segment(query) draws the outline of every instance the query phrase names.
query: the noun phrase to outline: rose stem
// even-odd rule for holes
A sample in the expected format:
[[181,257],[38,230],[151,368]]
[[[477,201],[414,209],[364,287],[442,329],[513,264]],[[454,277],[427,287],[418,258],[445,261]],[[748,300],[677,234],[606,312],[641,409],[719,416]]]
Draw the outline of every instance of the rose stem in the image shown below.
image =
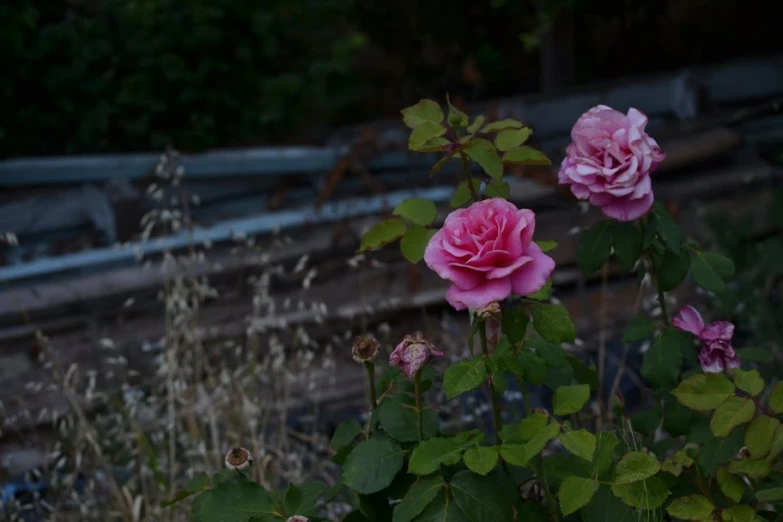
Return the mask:
[[463,168],[466,175],[469,189],[472,197],[475,202],[479,202],[479,197],[475,187],[474,186],[474,180],[471,173],[467,156],[462,152],[460,152],[460,156]]
[[[535,473],[544,492],[550,512],[550,516],[553,522],[559,522],[559,517],[557,507],[554,496],[549,487],[544,467],[544,458],[541,453],[533,464]],[[520,379],[516,378],[517,382],[522,394],[526,413],[529,418],[533,413],[528,391],[527,384]]]
[[[494,433],[496,442],[500,442],[499,434],[502,427],[502,421],[499,402],[499,394],[491,382],[489,382],[494,420]],[[489,355],[486,328],[486,321],[483,321],[483,324],[479,327],[479,331],[482,349],[485,357],[489,360]]]
[[423,410],[421,396],[421,376],[422,370],[418,370],[414,378],[415,395],[417,418],[418,439],[419,443],[423,441]]
[[370,402],[372,410],[375,410],[377,407],[377,400],[375,382],[375,366],[373,362],[369,361],[365,362],[365,369],[366,367],[368,381]]

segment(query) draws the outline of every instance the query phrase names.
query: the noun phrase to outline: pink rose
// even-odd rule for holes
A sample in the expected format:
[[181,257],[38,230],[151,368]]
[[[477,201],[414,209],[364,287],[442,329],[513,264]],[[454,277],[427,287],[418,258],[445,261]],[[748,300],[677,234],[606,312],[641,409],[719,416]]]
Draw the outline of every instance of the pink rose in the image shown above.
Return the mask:
[[696,336],[703,342],[699,355],[699,360],[704,372],[713,373],[719,373],[728,368],[740,368],[740,359],[731,344],[735,326],[731,322],[723,321],[716,321],[705,325],[704,321],[696,309],[691,306],[687,306],[680,310],[672,322],[675,327],[683,331],[689,332]]
[[631,107],[626,115],[605,105],[598,105],[585,113],[577,120],[571,132],[572,143],[568,146],[559,173],[559,183],[569,185],[573,194],[580,200],[588,199],[591,204],[600,207],[605,215],[620,221],[632,221],[647,213],[653,202],[653,192],[649,176],[665,158],[656,141],[644,131],[649,119],[646,115]]
[[390,356],[390,364],[401,369],[406,376],[412,380],[415,376],[433,356],[444,356],[443,352],[436,350],[432,344],[424,338],[422,333],[417,332],[412,335],[406,335],[402,341],[394,350]]
[[456,310],[483,308],[495,301],[502,301],[512,293],[523,296],[535,293],[543,287],[555,267],[553,259],[543,253],[532,240],[535,227],[535,213],[528,209],[519,209],[511,203],[501,198],[493,198],[473,203],[469,208],[456,210],[447,217],[443,226],[430,240],[425,250],[424,259],[427,265],[442,278],[453,282],[445,297]]

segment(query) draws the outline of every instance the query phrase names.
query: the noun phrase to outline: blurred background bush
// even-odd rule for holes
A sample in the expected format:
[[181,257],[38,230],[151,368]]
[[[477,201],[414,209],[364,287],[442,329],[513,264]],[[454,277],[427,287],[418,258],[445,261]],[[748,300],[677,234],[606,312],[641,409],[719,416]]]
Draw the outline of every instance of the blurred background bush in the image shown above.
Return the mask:
[[774,50],[781,44],[776,24],[766,23],[771,19],[783,20],[783,2],[768,0],[745,2],[734,0],[454,0],[447,2],[390,2],[382,0],[73,0],[62,2],[18,0],[0,5],[0,62],[3,68],[0,131],[0,157],[151,150],[173,145],[184,151],[310,140],[331,126],[395,114],[397,109],[423,96],[441,96],[444,90],[469,101],[540,90],[539,49],[542,34],[555,23],[563,26],[552,32],[571,55],[573,70],[566,75],[566,83],[578,83],[717,61]]

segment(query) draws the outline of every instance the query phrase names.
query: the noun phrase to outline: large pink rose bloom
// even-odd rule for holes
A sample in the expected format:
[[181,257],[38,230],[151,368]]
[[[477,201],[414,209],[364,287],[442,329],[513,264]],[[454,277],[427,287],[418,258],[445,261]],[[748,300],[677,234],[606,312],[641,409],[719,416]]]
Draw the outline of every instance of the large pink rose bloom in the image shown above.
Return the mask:
[[649,175],[656,169],[665,158],[656,141],[644,131],[649,119],[646,115],[632,107],[626,115],[605,105],[598,105],[585,113],[577,120],[571,132],[572,143],[568,146],[559,173],[559,183],[570,185],[571,191],[578,199],[585,200],[601,208],[605,215],[620,221],[632,221],[647,213],[653,202],[653,192]]
[[453,283],[445,296],[447,300],[456,310],[483,308],[493,302],[505,300],[511,293],[524,296],[534,293],[543,287],[555,266],[553,259],[543,253],[532,240],[535,227],[535,213],[528,209],[519,209],[511,203],[501,198],[493,198],[474,203],[469,208],[456,210],[447,217],[443,227],[432,237],[425,250],[424,259],[427,265],[441,277]]

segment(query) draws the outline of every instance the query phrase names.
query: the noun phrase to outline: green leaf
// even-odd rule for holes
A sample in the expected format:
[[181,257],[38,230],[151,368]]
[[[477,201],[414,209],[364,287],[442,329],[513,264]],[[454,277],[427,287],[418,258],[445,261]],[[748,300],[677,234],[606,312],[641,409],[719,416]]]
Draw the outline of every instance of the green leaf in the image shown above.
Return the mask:
[[435,235],[436,231],[419,226],[412,226],[404,234],[400,243],[401,252],[408,262],[415,264],[423,259],[425,250],[431,238]]
[[724,256],[714,252],[706,252],[698,251],[694,253],[691,263],[691,273],[695,283],[703,289],[716,293],[724,293],[727,289],[726,282],[730,280],[734,274],[734,265],[732,261]]
[[567,476],[561,484],[558,493],[559,503],[564,516],[568,516],[588,504],[598,489],[598,483],[594,479],[572,476]]
[[689,457],[685,450],[679,450],[664,461],[662,465],[662,470],[675,476],[680,476],[683,470],[693,465],[694,461],[693,459]]
[[467,131],[472,134],[475,134],[484,123],[485,119],[484,115],[480,115],[475,118],[474,122],[470,124],[467,128]]
[[756,522],[764,519],[756,516],[756,511],[748,505],[736,505],[723,509],[721,512],[721,519],[725,522]]
[[518,129],[523,127],[522,123],[516,120],[510,119],[504,119],[487,124],[481,131],[483,133],[489,133],[501,131],[507,129]]
[[638,411],[632,414],[630,419],[633,429],[646,436],[652,437],[661,424],[663,413],[661,408],[656,406],[652,408]]
[[439,123],[425,122],[413,129],[409,137],[409,148],[412,150],[418,150],[426,146],[432,139],[445,135],[448,129]]
[[576,382],[580,384],[586,384],[590,386],[591,390],[596,391],[599,389],[599,382],[597,372],[595,368],[587,365],[577,357],[569,355],[567,356],[567,360],[573,371],[573,377]]
[[[732,460],[743,445],[744,439],[744,427],[741,426],[733,431],[729,437],[723,438],[713,437],[708,427],[707,430],[708,440],[703,446],[699,452],[698,458],[699,464],[707,473],[713,473],[717,468],[719,464]],[[693,439],[691,435],[688,439]]]
[[420,514],[436,497],[440,491],[444,490],[446,483],[440,475],[433,475],[421,479],[407,491],[401,502],[394,509],[393,522],[410,522]]
[[464,446],[450,439],[442,438],[433,438],[423,442],[416,447],[411,454],[409,464],[408,471],[413,474],[418,475],[427,475],[436,471],[441,464],[454,464],[458,462],[464,450]]
[[747,347],[736,350],[741,361],[750,361],[764,363],[770,363],[774,361],[774,358],[767,349],[759,347]]
[[545,427],[549,424],[550,420],[548,415],[545,413],[536,411],[522,420],[519,424],[519,436],[523,442],[529,441],[530,440]]
[[472,522],[493,522],[511,520],[513,516],[513,506],[505,497],[502,490],[493,481],[487,480],[475,474],[465,470],[459,472],[452,477],[450,484],[453,497],[457,504]]
[[734,369],[734,380],[736,387],[752,396],[758,395],[764,388],[764,381],[757,370],[751,370],[747,371],[739,369]]
[[542,152],[525,145],[506,151],[502,158],[502,163],[507,163],[529,165],[551,166],[551,160]]
[[629,506],[645,510],[654,510],[661,506],[669,495],[670,491],[664,482],[656,477],[650,477],[642,481],[639,481],[628,484],[620,484],[614,483],[611,487],[613,493]]
[[341,422],[336,428],[331,440],[331,444],[330,445],[333,450],[338,450],[352,443],[362,432],[362,428],[358,421],[352,419],[347,421]]
[[636,316],[631,319],[625,329],[622,339],[622,343],[627,343],[649,339],[655,331],[655,323],[647,317],[643,316]]
[[728,498],[736,502],[739,502],[744,494],[745,490],[745,483],[738,477],[729,473],[725,468],[719,468],[717,472],[717,481],[722,493]]
[[553,304],[535,303],[531,303],[531,310],[533,321],[533,325],[537,332],[546,340],[553,343],[572,343],[575,339],[575,328],[569,316],[568,311],[562,306]]
[[451,365],[446,371],[443,382],[443,388],[448,398],[451,399],[461,394],[476,388],[482,384],[486,378],[486,369],[484,361],[482,357],[475,357],[477,358],[463,360]]
[[760,460],[746,459],[744,460],[734,460],[729,463],[728,472],[735,474],[743,474],[752,479],[760,479],[769,475],[772,470],[770,463],[766,460]]
[[577,247],[576,256],[576,261],[578,266],[585,275],[589,276],[602,267],[611,254],[612,246],[612,237],[609,221],[600,221],[581,233]]
[[499,156],[492,142],[482,138],[475,138],[464,150],[465,154],[472,160],[480,165],[487,175],[496,180],[501,180],[503,172],[503,166]]
[[498,462],[499,457],[498,452],[495,448],[483,446],[475,446],[466,450],[463,456],[463,460],[468,469],[480,475],[487,475],[495,467]]
[[753,418],[756,409],[755,405],[751,400],[736,396],[730,397],[716,409],[711,419],[710,426],[713,433],[719,437],[725,437],[729,435],[735,427],[748,422]]
[[777,419],[764,415],[760,415],[753,419],[747,427],[745,435],[745,444],[751,456],[755,458],[760,458],[765,456],[770,450],[775,433],[781,424]]
[[598,434],[596,451],[591,475],[596,476],[602,479],[610,473],[613,467],[616,449],[619,444],[617,437],[611,432],[607,431],[603,431]]
[[783,451],[783,426],[780,426],[776,431],[773,438],[768,454],[766,458],[769,460],[774,459]]
[[634,266],[637,260],[641,257],[643,246],[643,237],[639,226],[633,223],[623,222],[612,222],[611,227],[612,244],[614,249],[614,253],[626,269],[631,270]]
[[436,497],[415,520],[417,522],[472,522],[461,508],[457,504],[452,494],[444,490],[438,493]]
[[654,457],[647,453],[636,451],[624,455],[617,465],[614,483],[619,485],[632,483],[644,480],[658,473],[661,469],[661,463]]
[[655,201],[653,208],[653,214],[655,219],[657,231],[664,243],[671,252],[679,252],[681,248],[683,237],[682,231],[679,226],[664,205],[660,201]]
[[298,514],[302,515],[311,514],[315,508],[319,499],[326,491],[326,487],[324,483],[320,482],[310,482],[297,485],[290,483],[286,491],[284,501],[286,511],[290,514]]
[[462,128],[467,126],[469,122],[469,118],[467,114],[462,111],[458,109],[452,104],[447,96],[448,115],[447,118],[449,125],[455,128]]
[[676,384],[682,365],[684,351],[692,346],[691,336],[668,326],[659,336],[644,355],[641,371],[644,380],[659,390],[669,389]]
[[[469,181],[465,180],[458,185],[450,201],[451,208],[457,208],[472,200],[472,195],[469,186]],[[478,193],[480,186],[480,182],[472,178],[470,181],[475,189],[476,193]]]
[[509,151],[525,143],[532,134],[532,129],[525,127],[518,129],[506,129],[499,132],[495,138],[495,144],[498,151]]
[[360,494],[369,494],[377,492],[389,486],[397,473],[402,467],[404,460],[404,452],[397,443],[386,437],[375,436],[357,445],[347,457],[343,466],[342,477],[346,486]]
[[735,389],[734,385],[722,374],[709,373],[707,374],[697,374],[690,377],[681,382],[672,392],[681,404],[691,409],[698,411],[710,411],[716,408],[726,401],[730,396],[734,395]]
[[[560,431],[559,424],[553,423],[546,424],[539,429],[528,438],[527,437],[531,423],[524,427],[524,435],[519,438],[528,441],[524,444],[504,444],[499,449],[501,457],[506,461],[516,466],[524,466],[534,457],[543,451],[549,441],[557,437]],[[520,434],[523,435],[522,426],[520,423]],[[532,416],[526,419],[532,419]]]
[[684,520],[689,520],[698,521],[707,520],[712,514],[716,507],[705,497],[699,494],[682,497],[674,500],[666,509],[667,513],[673,517]]
[[783,501],[783,487],[775,487],[757,491],[755,496],[758,501],[763,502],[767,502],[771,503]]
[[506,309],[502,315],[501,324],[501,332],[508,338],[509,342],[515,344],[521,342],[525,337],[529,320],[528,311],[523,307],[514,307],[516,308]]
[[586,506],[582,508],[580,512],[583,522],[637,522],[637,518],[634,511],[612,494],[611,489],[605,486],[601,486],[595,494],[591,502]]
[[362,252],[385,245],[402,237],[408,228],[402,219],[392,218],[380,222],[368,230],[362,238],[358,252]]
[[[384,431],[394,439],[401,442],[412,442],[418,440],[418,418],[415,410],[405,406],[404,396],[397,395],[388,397],[382,401],[378,409],[378,418]],[[424,435],[430,438],[437,435],[439,425],[437,413],[433,410],[428,409],[423,412],[423,427]]]
[[433,202],[424,198],[407,198],[393,210],[393,214],[406,219],[416,225],[426,226],[431,224],[435,220],[437,213],[437,208]]
[[544,253],[548,252],[558,247],[558,243],[553,240],[536,240],[535,242]]
[[409,128],[414,129],[425,123],[434,123],[439,124],[444,121],[444,114],[442,109],[438,103],[432,100],[427,99],[423,99],[416,104],[402,110],[403,120],[404,124]]
[[205,522],[218,522],[222,521],[247,522],[272,515],[275,510],[275,504],[268,492],[257,483],[233,478],[219,484],[213,489],[202,494],[203,500],[199,503],[197,520]]
[[177,492],[172,499],[161,503],[161,507],[167,507],[175,504],[199,492],[210,485],[211,481],[208,475],[202,472],[203,473],[198,473],[190,480],[185,488]]
[[571,453],[588,461],[592,462],[596,451],[597,443],[596,437],[591,433],[583,428],[576,431],[567,432],[560,434],[560,440],[564,447]]
[[661,290],[667,292],[675,289],[685,280],[691,265],[691,258],[684,249],[677,252],[667,250],[656,264],[658,280],[658,285]]
[[508,199],[510,195],[510,187],[508,183],[503,181],[492,180],[491,182],[486,185],[483,195],[488,198],[501,197],[499,198]]
[[563,416],[578,412],[586,405],[590,398],[590,389],[589,385],[583,384],[566,386],[556,388],[553,399],[553,410],[555,415]]
[[560,368],[567,364],[567,359],[566,352],[560,344],[550,342],[538,336],[534,336],[529,339],[528,345],[536,349],[537,355],[542,358],[549,367]]
[[535,385],[540,385],[545,382],[547,375],[547,366],[543,359],[530,351],[524,349],[519,355],[519,359],[523,366],[526,382]]
[[769,406],[772,411],[777,414],[783,413],[783,381],[776,384],[773,388],[770,395],[769,402]]

